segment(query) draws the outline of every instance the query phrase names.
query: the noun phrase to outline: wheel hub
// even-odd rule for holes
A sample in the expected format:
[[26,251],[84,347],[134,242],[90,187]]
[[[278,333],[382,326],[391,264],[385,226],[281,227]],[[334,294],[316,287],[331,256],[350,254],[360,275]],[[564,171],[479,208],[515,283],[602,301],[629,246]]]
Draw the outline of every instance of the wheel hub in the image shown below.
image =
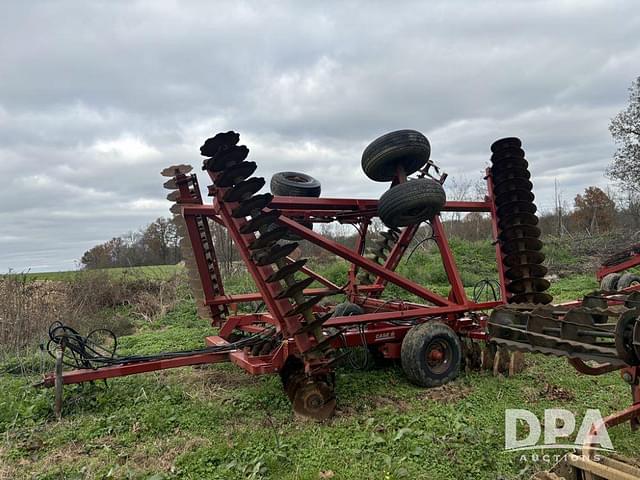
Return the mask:
[[305,382],[296,382],[291,388],[293,396],[292,402],[294,411],[299,415],[319,421],[325,420],[331,417],[335,411],[336,403],[334,391],[332,387],[323,381],[315,381],[310,379]]

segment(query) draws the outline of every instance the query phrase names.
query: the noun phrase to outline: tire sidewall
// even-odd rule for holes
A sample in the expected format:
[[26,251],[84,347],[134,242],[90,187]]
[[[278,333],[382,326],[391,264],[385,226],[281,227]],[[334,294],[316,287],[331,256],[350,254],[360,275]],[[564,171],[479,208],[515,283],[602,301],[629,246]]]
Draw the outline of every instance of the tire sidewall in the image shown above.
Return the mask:
[[[402,345],[401,354],[402,366],[410,380],[419,386],[432,387],[439,386],[456,378],[460,374],[462,358],[462,348],[460,340],[455,332],[445,324],[440,322],[431,321],[412,328],[406,335]],[[444,341],[452,353],[450,363],[445,371],[441,373],[436,373],[428,366],[426,353],[428,348],[436,341]]]

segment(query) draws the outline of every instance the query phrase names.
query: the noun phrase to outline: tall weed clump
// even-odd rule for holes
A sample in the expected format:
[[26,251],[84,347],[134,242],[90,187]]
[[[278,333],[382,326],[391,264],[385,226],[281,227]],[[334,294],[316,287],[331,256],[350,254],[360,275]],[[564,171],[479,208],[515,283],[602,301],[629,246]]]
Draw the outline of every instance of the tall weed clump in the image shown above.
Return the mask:
[[9,274],[0,276],[0,357],[18,356],[48,340],[48,327],[57,320],[71,326],[83,334],[97,328],[109,328],[117,335],[130,334],[138,322],[152,322],[165,315],[186,293],[185,282],[181,272],[170,275],[155,275],[151,269],[143,275],[132,274],[125,270],[113,273],[108,270],[82,271],[62,281],[34,280],[23,274]]

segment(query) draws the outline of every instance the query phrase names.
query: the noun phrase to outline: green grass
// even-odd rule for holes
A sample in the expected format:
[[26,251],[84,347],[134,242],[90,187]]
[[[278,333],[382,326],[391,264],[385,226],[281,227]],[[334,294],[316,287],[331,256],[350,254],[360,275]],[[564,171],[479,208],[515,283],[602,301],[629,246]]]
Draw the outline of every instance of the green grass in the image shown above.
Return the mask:
[[[100,269],[107,272],[114,277],[128,277],[133,279],[138,278],[149,278],[149,277],[161,279],[167,278],[180,271],[182,267],[178,265],[158,265],[154,266],[123,267]],[[76,271],[46,272],[38,273],[29,273],[19,274],[24,276],[29,280],[43,280],[62,281],[71,280],[85,271],[78,270]]]
[[[32,388],[41,364],[37,353],[21,362],[26,373],[0,375],[0,478],[78,479],[101,478],[144,479],[319,479],[372,479],[529,478],[534,467],[520,462],[517,454],[503,452],[505,408],[528,408],[541,417],[545,408],[565,408],[580,415],[588,408],[599,408],[604,416],[630,404],[629,388],[614,374],[597,377],[580,376],[564,360],[528,354],[526,371],[513,378],[494,377],[485,372],[469,372],[443,388],[427,390],[410,385],[399,366],[364,372],[341,368],[337,372],[338,408],[334,419],[320,425],[293,416],[277,375],[251,376],[230,363],[162,371],[66,388],[63,421],[53,419],[53,392]],[[139,324],[136,334],[120,338],[120,354],[143,354],[200,347],[212,329],[196,316],[194,304],[186,299],[158,322]],[[470,289],[479,279],[495,277],[491,247],[488,243],[467,244],[451,242],[466,287]],[[398,269],[401,273],[444,294],[447,290],[437,253],[420,251]],[[551,288],[558,302],[579,297],[597,287],[592,276],[578,275],[556,281]],[[614,446],[619,453],[638,456],[637,438],[626,425],[609,430]],[[336,263],[322,266],[318,269],[338,284],[346,280],[347,264]],[[252,283],[240,274],[227,285],[229,292],[238,293],[252,290]],[[559,399],[549,394],[551,387],[560,387],[563,394]],[[548,468],[552,465],[541,463],[534,468]]]

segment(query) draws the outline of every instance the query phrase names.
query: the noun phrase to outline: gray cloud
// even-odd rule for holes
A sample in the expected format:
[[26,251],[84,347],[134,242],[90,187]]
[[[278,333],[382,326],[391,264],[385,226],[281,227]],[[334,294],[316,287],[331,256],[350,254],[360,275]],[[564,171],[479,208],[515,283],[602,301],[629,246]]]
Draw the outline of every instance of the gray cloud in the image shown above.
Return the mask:
[[629,82],[637,76],[640,57],[640,14],[633,1],[577,1],[289,2],[179,2],[155,1],[14,2],[4,5],[0,26],[0,162],[5,183],[0,192],[0,268],[52,270],[71,268],[84,250],[96,243],[140,226],[168,212],[158,172],[168,164],[187,162],[199,166],[198,148],[204,139],[219,130],[238,129],[264,177],[283,169],[303,170],[321,179],[324,195],[378,197],[387,186],[366,180],[359,167],[360,151],[377,135],[396,128],[414,128],[425,132],[432,142],[433,156],[454,177],[477,177],[487,164],[490,143],[501,136],[516,135],[522,137],[531,165],[539,207],[551,208],[555,179],[568,201],[588,184],[607,185],[603,173],[614,148],[607,130],[609,119],[625,105]]

